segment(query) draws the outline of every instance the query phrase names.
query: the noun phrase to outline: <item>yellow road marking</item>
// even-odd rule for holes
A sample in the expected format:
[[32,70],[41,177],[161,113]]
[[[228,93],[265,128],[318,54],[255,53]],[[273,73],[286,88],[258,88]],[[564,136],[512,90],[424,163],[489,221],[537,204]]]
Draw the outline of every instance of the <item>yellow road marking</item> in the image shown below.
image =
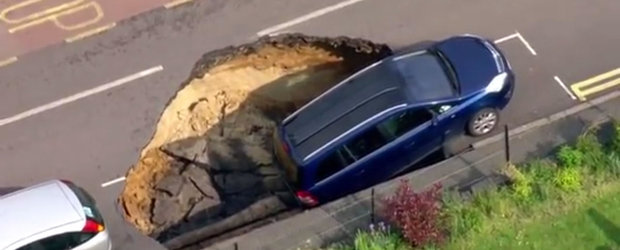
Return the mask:
[[[58,27],[64,30],[73,30],[80,29],[98,22],[102,19],[104,15],[101,6],[96,2],[90,2],[85,4],[74,7],[49,15],[9,29],[9,33],[14,33],[21,30],[35,26],[39,25],[46,22],[52,22]],[[95,17],[89,20],[82,22],[78,24],[70,25],[66,25],[62,23],[59,19],[62,17],[76,13],[87,9],[92,7],[96,13]]]
[[612,77],[620,75],[620,68],[615,69],[585,80],[571,85],[572,90],[578,98],[582,101],[586,100],[586,96],[591,94],[605,90],[620,84],[620,78],[605,82],[594,87],[583,89],[587,87],[596,83]]
[[171,8],[175,7],[182,4],[188,3],[194,0],[175,0],[168,3],[164,4],[164,7],[168,9]]
[[0,11],[0,20],[1,20],[9,24],[17,24],[37,19],[53,13],[62,10],[81,4],[85,0],[76,0],[71,2],[58,5],[54,7],[45,9],[45,10],[33,13],[22,18],[15,19],[11,19],[7,17],[9,13],[25,7],[28,7],[35,4],[44,1],[42,0],[28,0],[10,6]]
[[13,63],[17,61],[18,59],[18,58],[14,56],[15,57],[11,57],[4,60],[0,61],[0,67],[2,67]]
[[70,43],[99,33],[103,32],[112,28],[115,27],[116,23],[112,23],[107,25],[92,29],[91,29],[87,31],[71,37],[65,39],[65,42]]

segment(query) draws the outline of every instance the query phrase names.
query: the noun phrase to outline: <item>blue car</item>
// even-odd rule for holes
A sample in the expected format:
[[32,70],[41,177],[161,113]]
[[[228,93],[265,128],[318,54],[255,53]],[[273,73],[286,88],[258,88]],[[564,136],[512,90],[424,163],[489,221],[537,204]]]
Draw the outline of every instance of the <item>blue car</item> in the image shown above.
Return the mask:
[[315,206],[347,195],[395,177],[430,154],[439,150],[450,137],[466,132],[474,137],[489,134],[498,124],[500,110],[507,105],[513,94],[515,77],[508,62],[500,50],[489,40],[473,35],[461,35],[435,42],[423,49],[396,53],[357,72],[314,99],[283,120],[274,134],[274,150],[277,160],[284,169],[289,183],[295,188],[297,199],[306,206]]

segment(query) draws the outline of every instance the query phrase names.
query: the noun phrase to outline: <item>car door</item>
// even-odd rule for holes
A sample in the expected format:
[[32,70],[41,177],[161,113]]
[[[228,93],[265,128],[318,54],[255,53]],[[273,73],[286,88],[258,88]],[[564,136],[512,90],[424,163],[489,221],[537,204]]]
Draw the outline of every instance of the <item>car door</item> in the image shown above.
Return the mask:
[[398,152],[393,152],[384,147],[389,143],[391,139],[381,132],[375,124],[350,137],[335,150],[324,158],[317,167],[316,176],[317,185],[311,190],[321,199],[331,199],[343,196],[365,188],[384,180],[387,172],[391,168],[391,163],[386,161],[395,158]]
[[433,112],[425,108],[413,108],[394,114],[382,122],[379,127],[394,140],[390,143],[394,143],[395,151],[399,153],[398,162],[398,167],[390,170],[390,178],[402,173],[410,167],[435,151],[440,148],[443,141],[443,135],[436,133],[439,131],[436,126]]
[[463,134],[465,130],[466,124],[467,119],[463,118],[467,115],[462,108],[459,102],[448,102],[444,103],[430,106],[429,109],[434,113],[435,117],[435,124],[437,132],[444,134],[444,141],[451,137]]
[[352,183],[352,178],[347,172],[351,171],[343,170],[356,161],[340,146],[330,152],[320,160],[313,175],[313,181],[314,185],[310,188],[310,192],[316,195],[321,202],[325,202],[345,195],[354,191],[355,188]]

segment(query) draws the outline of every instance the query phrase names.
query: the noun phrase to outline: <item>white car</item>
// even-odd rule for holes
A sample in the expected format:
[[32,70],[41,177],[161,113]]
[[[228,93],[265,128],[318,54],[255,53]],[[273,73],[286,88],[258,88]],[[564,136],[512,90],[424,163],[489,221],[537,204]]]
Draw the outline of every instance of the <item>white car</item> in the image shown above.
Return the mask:
[[84,250],[110,250],[112,245],[102,217],[95,204],[95,200],[82,188],[68,181],[60,180],[51,180],[4,195],[0,197],[0,250],[63,250],[67,249]]

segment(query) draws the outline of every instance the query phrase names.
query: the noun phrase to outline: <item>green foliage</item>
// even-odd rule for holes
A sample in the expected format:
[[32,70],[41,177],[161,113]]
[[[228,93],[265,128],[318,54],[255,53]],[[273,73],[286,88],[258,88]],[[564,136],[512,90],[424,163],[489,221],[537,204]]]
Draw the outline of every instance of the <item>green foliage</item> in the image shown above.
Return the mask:
[[607,163],[607,158],[603,146],[595,135],[594,130],[579,137],[575,146],[576,150],[580,151],[583,155],[583,164],[587,167],[595,172],[599,173],[605,170]]
[[620,176],[620,151],[614,151],[607,154],[608,162],[608,167],[609,175],[613,178],[619,178]]
[[556,157],[560,166],[567,168],[571,168],[582,167],[584,163],[584,159],[585,157],[581,150],[574,148],[566,145],[561,147]]
[[541,202],[551,199],[556,196],[557,192],[553,183],[557,170],[557,166],[552,162],[548,160],[534,160],[526,164],[523,171],[525,176],[532,180],[532,186],[533,198]]
[[356,234],[352,244],[340,244],[329,247],[330,250],[409,250],[411,248],[401,235],[389,229],[380,223],[376,229],[373,225],[369,231],[358,231]]
[[616,121],[614,121],[613,124],[614,130],[614,134],[611,143],[610,151],[613,153],[620,153],[620,122]]
[[531,201],[533,192],[532,184],[532,180],[529,175],[524,175],[520,170],[516,168],[516,166],[512,164],[508,164],[504,169],[504,173],[511,179],[512,183],[511,187],[513,196],[517,199],[517,201],[523,202],[527,202]]
[[576,191],[581,188],[582,180],[581,172],[575,167],[569,168],[560,168],[556,173],[556,175],[553,181],[555,185],[559,188],[564,191]]
[[456,237],[465,235],[472,231],[477,233],[481,230],[484,217],[484,213],[474,206],[462,201],[457,193],[450,193],[443,196],[443,214],[444,220],[448,225],[449,233],[451,237]]

